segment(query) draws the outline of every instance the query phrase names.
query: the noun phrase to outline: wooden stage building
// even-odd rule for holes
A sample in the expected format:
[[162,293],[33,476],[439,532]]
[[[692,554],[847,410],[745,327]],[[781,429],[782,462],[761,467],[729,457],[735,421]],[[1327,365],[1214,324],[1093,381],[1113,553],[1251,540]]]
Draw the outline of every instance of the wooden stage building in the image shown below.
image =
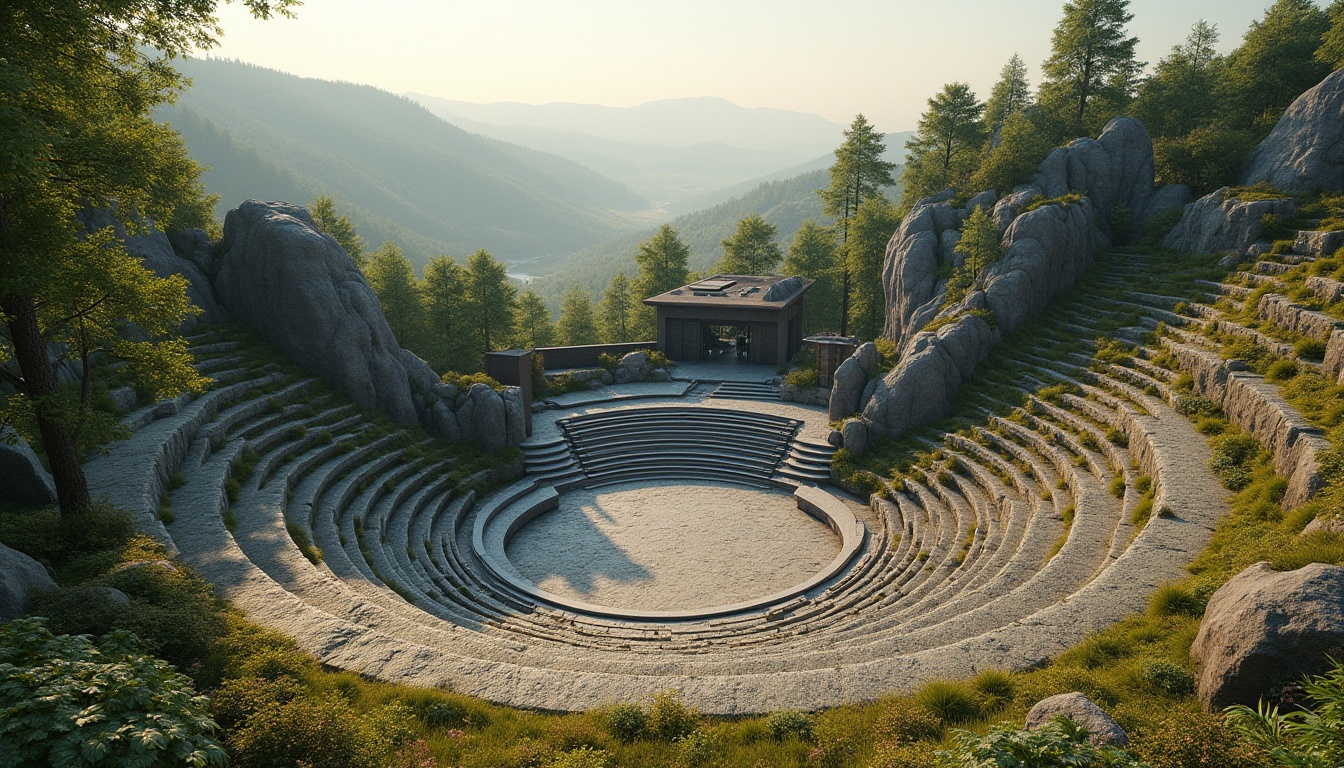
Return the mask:
[[797,277],[726,275],[716,275],[644,300],[645,304],[656,307],[658,349],[675,361],[699,361],[723,354],[736,354],[749,362],[775,366],[788,362],[802,348],[804,295],[815,281]]

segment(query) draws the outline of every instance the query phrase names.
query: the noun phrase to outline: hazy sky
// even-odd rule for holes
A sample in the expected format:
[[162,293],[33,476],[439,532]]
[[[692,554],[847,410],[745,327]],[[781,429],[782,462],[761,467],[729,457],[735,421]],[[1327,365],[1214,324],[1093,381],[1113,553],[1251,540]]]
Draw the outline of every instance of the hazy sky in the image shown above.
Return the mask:
[[[224,41],[211,55],[235,58],[301,75],[369,84],[394,92],[417,92],[464,101],[574,102],[626,106],[673,97],[720,96],[747,107],[776,107],[817,113],[843,124],[862,111],[883,131],[912,129],[928,98],[946,82],[964,80],[984,99],[1006,60],[1016,51],[1029,63],[1036,83],[1063,0],[897,0],[378,0],[307,0],[295,20],[254,21],[239,4],[223,6]],[[1133,0],[1131,33],[1140,38],[1139,59],[1155,64],[1201,17],[1218,25],[1223,51],[1231,49],[1272,0]]]

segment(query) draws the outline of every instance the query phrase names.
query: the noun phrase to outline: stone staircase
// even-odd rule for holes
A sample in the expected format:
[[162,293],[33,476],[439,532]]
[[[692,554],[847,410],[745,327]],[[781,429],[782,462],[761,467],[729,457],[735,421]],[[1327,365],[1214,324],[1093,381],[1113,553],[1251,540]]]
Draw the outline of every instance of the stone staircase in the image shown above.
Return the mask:
[[728,381],[720,383],[707,397],[717,399],[748,400],[776,401],[780,399],[780,386],[770,384]]

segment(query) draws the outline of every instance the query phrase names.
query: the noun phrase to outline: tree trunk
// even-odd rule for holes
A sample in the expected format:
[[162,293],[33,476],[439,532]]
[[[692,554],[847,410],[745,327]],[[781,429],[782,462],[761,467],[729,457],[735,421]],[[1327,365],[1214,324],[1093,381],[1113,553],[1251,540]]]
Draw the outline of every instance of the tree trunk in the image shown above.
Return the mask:
[[31,296],[6,296],[0,304],[9,318],[9,327],[17,363],[25,384],[25,393],[32,403],[36,420],[57,492],[61,514],[66,517],[84,514],[92,504],[85,474],[79,459],[74,429],[62,423],[53,402],[59,393],[59,384],[55,371],[47,358],[47,346],[41,334],[35,303]]

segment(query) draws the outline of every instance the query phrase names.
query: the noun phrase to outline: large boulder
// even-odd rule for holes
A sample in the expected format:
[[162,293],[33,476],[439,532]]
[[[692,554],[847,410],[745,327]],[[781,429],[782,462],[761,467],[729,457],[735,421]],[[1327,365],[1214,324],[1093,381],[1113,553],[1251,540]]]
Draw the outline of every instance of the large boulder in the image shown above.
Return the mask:
[[476,383],[466,392],[458,396],[461,404],[456,411],[456,418],[461,436],[466,440],[479,442],[489,450],[499,450],[509,445],[507,411],[503,397],[488,385],[483,383]]
[[987,270],[984,280],[986,304],[1004,333],[1011,332],[1027,318],[1046,309],[1052,298],[1073,285],[1082,274],[1092,266],[1097,245],[1094,227],[1095,215],[1087,199],[1078,204],[1063,206],[1056,205],[1044,206],[1019,216],[1010,227],[1003,239],[1004,251],[1002,258]]
[[1037,170],[1033,183],[1045,197],[1052,198],[1078,192],[1089,198],[1094,206],[1098,227],[1109,237],[1111,233],[1111,215],[1121,208],[1127,210],[1131,221],[1139,222],[1145,214],[1154,191],[1154,159],[1151,139],[1142,123],[1135,118],[1117,117],[1109,122],[1098,139],[1082,138],[1051,152]]
[[870,377],[876,372],[879,358],[876,346],[871,342],[866,342],[858,347],[853,354],[840,365],[834,373],[832,387],[828,404],[828,417],[833,422],[840,421],[856,413],[862,406],[862,396],[869,382]]
[[1344,567],[1315,563],[1291,572],[1276,572],[1264,561],[1251,566],[1227,582],[1211,598],[1190,653],[1200,665],[1197,692],[1202,704],[1212,712],[1237,703],[1254,707],[1262,697],[1268,697],[1274,688],[1299,681],[1304,675],[1321,674],[1329,668],[1327,654],[1339,657],[1344,648]]
[[1048,724],[1061,714],[1087,729],[1089,741],[1096,746],[1127,747],[1129,740],[1127,734],[1101,707],[1079,691],[1049,697],[1040,701],[1031,708],[1025,719],[1025,728],[1036,729]]
[[1232,253],[1239,256],[1247,254],[1252,246],[1265,240],[1263,221],[1265,215],[1273,214],[1282,219],[1292,218],[1296,211],[1295,203],[1291,199],[1243,200],[1231,195],[1229,188],[1222,188],[1187,205],[1180,221],[1164,238],[1163,245],[1178,251],[1190,253]]
[[268,203],[250,200],[227,214],[215,283],[216,295],[233,318],[246,322],[295,363],[316,372],[334,386],[347,392],[360,407],[381,409],[400,424],[409,425],[421,421],[411,397],[411,375],[403,361],[402,352],[383,315],[378,300],[358,268],[333,238],[318,231],[306,208],[284,203]]
[[8,621],[22,616],[30,610],[30,593],[36,590],[51,589],[57,586],[43,566],[35,560],[0,543],[0,621]]
[[883,280],[887,301],[884,337],[894,340],[899,347],[928,322],[937,311],[946,281],[942,274],[947,272],[944,256],[941,246],[943,233],[953,227],[952,223],[956,218],[949,203],[920,200],[906,216],[888,243],[885,255]]
[[167,236],[148,221],[141,222],[144,230],[130,235],[109,210],[85,208],[77,212],[77,216],[88,232],[92,233],[111,227],[124,242],[127,252],[141,259],[145,266],[161,279],[179,274],[187,280],[187,295],[193,305],[201,309],[201,313],[184,321],[184,329],[190,329],[200,324],[217,324],[225,321],[228,317],[217,301],[211,284],[206,274],[197,263],[178,254]]
[[4,489],[3,496],[5,500],[33,506],[54,504],[57,500],[55,487],[52,478],[26,441],[10,428],[0,428],[0,486]]
[[1242,180],[1247,185],[1267,182],[1275,188],[1291,194],[1309,193],[1321,188],[1332,190],[1344,189],[1344,69],[1335,72],[1297,98],[1280,119],[1272,131],[1251,156]]

